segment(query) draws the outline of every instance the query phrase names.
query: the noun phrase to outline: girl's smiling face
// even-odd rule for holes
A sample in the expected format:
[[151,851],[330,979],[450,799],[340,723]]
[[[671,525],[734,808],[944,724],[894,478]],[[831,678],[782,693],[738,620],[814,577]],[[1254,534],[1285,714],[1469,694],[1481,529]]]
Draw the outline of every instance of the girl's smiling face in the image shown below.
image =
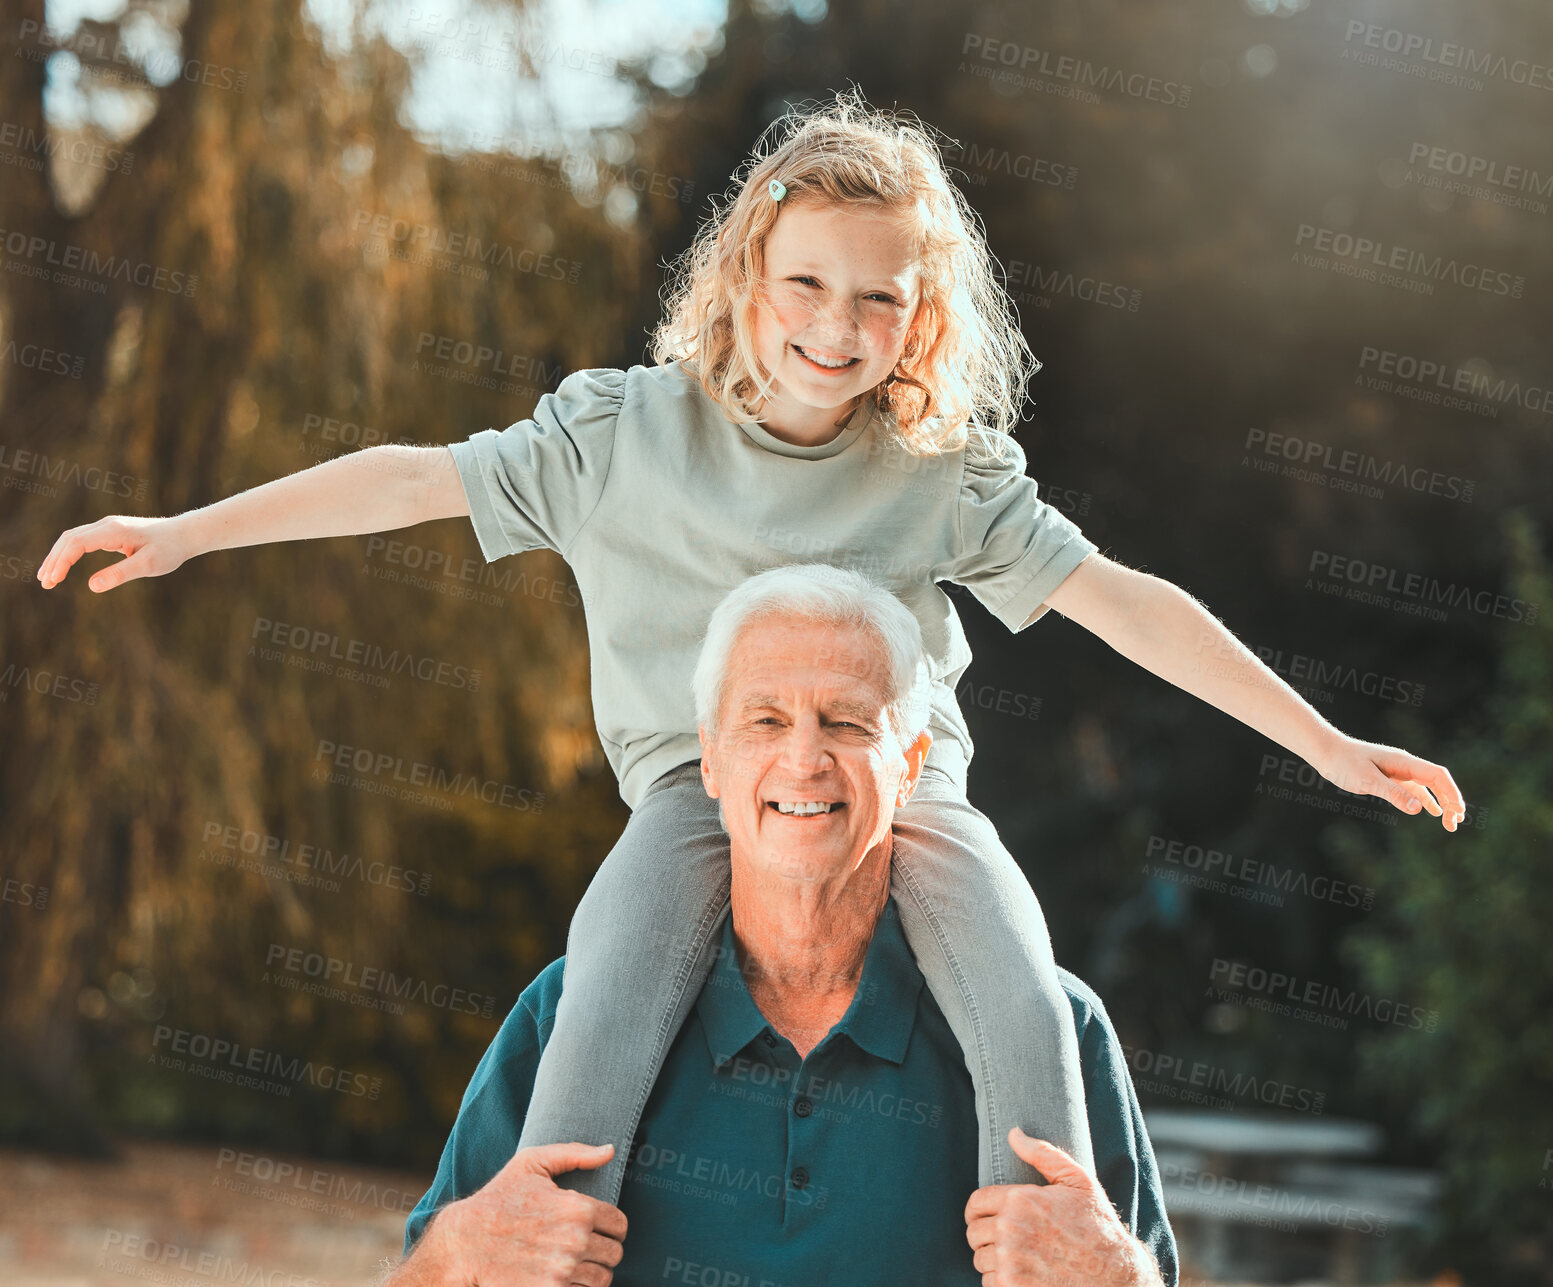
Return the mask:
[[764,406],[760,424],[774,436],[799,445],[817,445],[832,440],[861,399],[892,373],[903,351],[919,301],[919,265],[900,215],[872,205],[821,206],[812,201],[783,207],[765,242],[765,287],[769,303],[756,307],[755,336],[757,355],[774,378],[772,397]]

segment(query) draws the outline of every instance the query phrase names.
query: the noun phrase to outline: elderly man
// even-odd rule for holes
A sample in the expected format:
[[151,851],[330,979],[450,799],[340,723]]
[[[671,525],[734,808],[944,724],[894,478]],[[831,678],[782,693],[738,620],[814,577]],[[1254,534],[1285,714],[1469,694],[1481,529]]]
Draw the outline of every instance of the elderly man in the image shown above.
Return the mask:
[[[854,572],[812,564],[768,570],[736,589],[714,614],[696,678],[703,759],[678,771],[699,773],[731,839],[730,909],[714,969],[671,1048],[639,1126],[618,1207],[556,1185],[553,1176],[606,1163],[612,1148],[562,1143],[513,1152],[562,983],[562,958],[527,987],[473,1075],[433,1184],[407,1220],[404,1261],[390,1283],[498,1287],[538,1284],[705,1284],[726,1287],[820,1284],[1175,1285],[1176,1260],[1153,1157],[1116,1037],[1098,999],[1073,975],[1062,973],[1078,1033],[1097,1180],[1055,1146],[1011,1132],[1011,1146],[1051,1183],[978,1187],[974,1090],[959,1046],[910,954],[890,897],[893,814],[914,791],[939,789],[926,757],[927,679],[916,618],[889,592]],[[889,639],[916,639],[912,663]]]

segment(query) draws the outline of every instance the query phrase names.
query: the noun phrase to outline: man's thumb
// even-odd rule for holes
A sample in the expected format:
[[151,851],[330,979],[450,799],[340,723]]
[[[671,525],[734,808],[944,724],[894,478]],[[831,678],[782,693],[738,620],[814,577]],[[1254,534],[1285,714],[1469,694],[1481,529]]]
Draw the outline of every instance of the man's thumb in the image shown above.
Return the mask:
[[593,1169],[606,1164],[613,1155],[613,1145],[591,1145],[569,1142],[520,1149],[515,1158],[522,1170],[551,1177],[576,1169]]
[[1045,1140],[1030,1137],[1018,1126],[1010,1130],[1009,1141],[1015,1153],[1041,1173],[1050,1184],[1087,1188],[1092,1184],[1092,1178],[1076,1160],[1063,1149]]

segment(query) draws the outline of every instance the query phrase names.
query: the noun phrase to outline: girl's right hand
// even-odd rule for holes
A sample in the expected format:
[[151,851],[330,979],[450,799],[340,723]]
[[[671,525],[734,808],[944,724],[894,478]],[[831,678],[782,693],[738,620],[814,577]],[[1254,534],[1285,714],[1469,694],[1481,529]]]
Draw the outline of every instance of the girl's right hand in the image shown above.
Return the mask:
[[98,550],[112,550],[128,556],[99,570],[88,579],[89,588],[98,593],[139,577],[164,575],[175,570],[198,551],[188,542],[186,530],[175,517],[146,517],[114,515],[63,532],[38,568],[37,579],[45,589],[60,583],[81,555]]

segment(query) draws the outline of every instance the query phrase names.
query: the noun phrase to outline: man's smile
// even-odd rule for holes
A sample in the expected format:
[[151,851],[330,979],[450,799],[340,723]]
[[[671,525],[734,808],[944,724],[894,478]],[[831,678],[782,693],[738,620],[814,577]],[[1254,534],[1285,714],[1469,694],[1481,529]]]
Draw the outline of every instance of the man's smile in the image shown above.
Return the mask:
[[769,801],[766,807],[775,811],[783,816],[801,818],[828,817],[839,813],[845,806],[843,802],[835,801],[805,800]]

